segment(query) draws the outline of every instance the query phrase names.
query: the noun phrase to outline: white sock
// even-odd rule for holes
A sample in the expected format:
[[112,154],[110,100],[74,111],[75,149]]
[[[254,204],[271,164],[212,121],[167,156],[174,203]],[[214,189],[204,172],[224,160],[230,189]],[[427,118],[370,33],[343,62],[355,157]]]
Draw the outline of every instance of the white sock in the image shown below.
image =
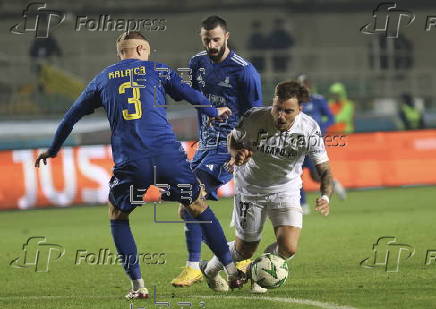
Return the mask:
[[[219,271],[223,269],[223,266],[216,256],[214,256],[210,261],[209,259],[207,266],[205,270],[206,275],[209,277],[214,278],[218,275]],[[233,261],[238,262],[243,260],[242,256],[235,250],[235,245],[233,240],[232,242],[228,242],[229,249],[233,259]],[[230,263],[230,264],[226,266],[226,270],[229,275],[236,273],[236,268],[234,264],[235,263]]]
[[287,261],[288,260],[292,259],[295,255],[295,254],[289,257],[284,257],[278,253],[278,246],[277,242],[271,243],[273,244],[268,245],[264,251],[264,253],[270,253],[278,256],[282,258]]
[[199,263],[200,262],[196,262],[188,261],[186,262],[186,266],[187,266],[194,269],[199,270],[200,270]]
[[234,262],[232,262],[225,266],[225,267],[227,275],[230,277],[234,276],[237,272],[237,269]]
[[240,253],[236,251],[235,246],[235,241],[231,241],[233,242],[228,242],[229,250],[231,254],[234,261],[237,262],[244,260],[244,259],[240,254]]
[[137,290],[141,288],[142,288],[146,287],[144,285],[144,281],[141,277],[141,279],[136,279],[131,281],[132,283],[132,289],[136,291]]
[[204,271],[207,277],[214,278],[218,275],[219,271],[223,269],[223,266],[216,256],[213,256],[211,260],[209,260],[206,267]]

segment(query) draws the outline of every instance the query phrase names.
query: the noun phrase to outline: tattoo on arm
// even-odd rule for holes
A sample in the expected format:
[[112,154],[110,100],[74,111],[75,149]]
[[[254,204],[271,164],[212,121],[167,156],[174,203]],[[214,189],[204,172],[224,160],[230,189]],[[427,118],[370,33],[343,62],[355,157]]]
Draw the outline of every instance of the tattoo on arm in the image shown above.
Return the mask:
[[333,191],[333,177],[330,169],[329,162],[326,162],[316,165],[317,170],[320,176],[321,185],[320,186],[320,190],[322,195],[326,195],[330,197]]

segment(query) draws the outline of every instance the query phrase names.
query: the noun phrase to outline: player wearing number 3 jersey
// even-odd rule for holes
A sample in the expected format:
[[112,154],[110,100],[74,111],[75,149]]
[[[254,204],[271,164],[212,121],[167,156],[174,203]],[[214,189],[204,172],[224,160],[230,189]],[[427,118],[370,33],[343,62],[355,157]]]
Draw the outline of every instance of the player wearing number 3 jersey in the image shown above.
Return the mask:
[[128,215],[134,210],[139,196],[152,184],[164,184],[165,191],[161,198],[170,201],[176,201],[182,204],[196,220],[209,222],[209,224],[201,224],[202,231],[211,249],[226,267],[229,284],[232,288],[241,287],[245,280],[245,275],[235,267],[221,226],[211,209],[206,204],[200,184],[192,172],[180,142],[178,142],[166,117],[166,93],[177,101],[184,99],[197,106],[199,111],[211,117],[226,118],[232,113],[227,107],[218,108],[212,107],[209,101],[200,93],[184,83],[178,75],[166,65],[149,61],[150,47],[148,41],[138,32],[126,32],[117,39],[117,52],[122,61],[106,68],[92,80],[73,105],[67,112],[58,127],[51,147],[37,158],[35,165],[39,167],[40,159],[46,164],[46,159],[55,157],[63,143],[72,130],[74,124],[82,117],[93,112],[96,108],[101,107],[105,109],[112,133],[111,142],[115,165],[111,181],[109,198],[110,204],[109,214],[114,242],[124,267],[132,282],[132,290],[127,294],[126,298],[148,298],[148,292],[144,285],[139,266],[136,245],[129,226]]

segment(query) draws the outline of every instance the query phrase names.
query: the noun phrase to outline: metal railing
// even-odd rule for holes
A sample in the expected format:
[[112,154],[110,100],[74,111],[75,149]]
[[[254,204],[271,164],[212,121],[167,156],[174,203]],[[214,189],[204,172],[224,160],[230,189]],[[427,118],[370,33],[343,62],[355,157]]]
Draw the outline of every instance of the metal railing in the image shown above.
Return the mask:
[[[402,92],[409,92],[415,95],[426,99],[427,105],[433,106],[436,98],[436,73],[432,67],[416,67],[406,70],[396,70],[393,66],[383,69],[379,67],[371,69],[369,51],[360,47],[353,48],[337,47],[329,47],[320,49],[310,48],[296,48],[286,52],[266,51],[260,53],[244,50],[239,53],[249,60],[255,57],[264,57],[265,67],[262,74],[264,97],[266,101],[271,97],[274,86],[278,81],[290,79],[303,72],[310,75],[319,93],[326,94],[329,86],[334,82],[341,81],[347,86],[349,96],[359,103],[356,109],[369,112],[372,108],[371,102],[376,98],[398,98]],[[34,104],[44,104],[45,99],[38,91],[38,77],[30,57],[2,57],[2,73],[0,77],[0,117],[46,117],[51,115],[50,111],[45,110],[43,114],[38,112]],[[105,67],[117,61],[112,51],[98,56],[88,54],[83,48],[79,53],[65,53],[62,57],[50,60],[59,68],[82,79],[84,83],[88,81]],[[159,52],[152,55],[151,60],[167,63],[175,69],[186,67],[192,53],[172,53]],[[273,57],[278,55],[289,57],[288,67],[282,72],[274,70]],[[65,109],[73,101],[67,100],[63,103],[66,107],[53,109],[53,115],[57,115]],[[416,59],[430,56],[424,52],[420,52],[413,55]]]

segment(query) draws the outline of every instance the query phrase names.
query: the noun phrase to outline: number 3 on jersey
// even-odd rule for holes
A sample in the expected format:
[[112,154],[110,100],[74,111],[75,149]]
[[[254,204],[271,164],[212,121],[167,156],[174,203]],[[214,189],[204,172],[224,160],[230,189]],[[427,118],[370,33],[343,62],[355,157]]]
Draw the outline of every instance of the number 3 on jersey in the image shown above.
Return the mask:
[[132,87],[132,86],[131,82],[125,82],[119,86],[119,94],[124,94],[126,90],[126,89],[130,88],[132,89],[133,97],[129,97],[128,99],[128,103],[134,104],[134,113],[129,113],[128,109],[126,109],[122,110],[123,117],[125,120],[129,120],[140,119],[142,116],[142,110],[140,98],[140,88],[138,87]]

